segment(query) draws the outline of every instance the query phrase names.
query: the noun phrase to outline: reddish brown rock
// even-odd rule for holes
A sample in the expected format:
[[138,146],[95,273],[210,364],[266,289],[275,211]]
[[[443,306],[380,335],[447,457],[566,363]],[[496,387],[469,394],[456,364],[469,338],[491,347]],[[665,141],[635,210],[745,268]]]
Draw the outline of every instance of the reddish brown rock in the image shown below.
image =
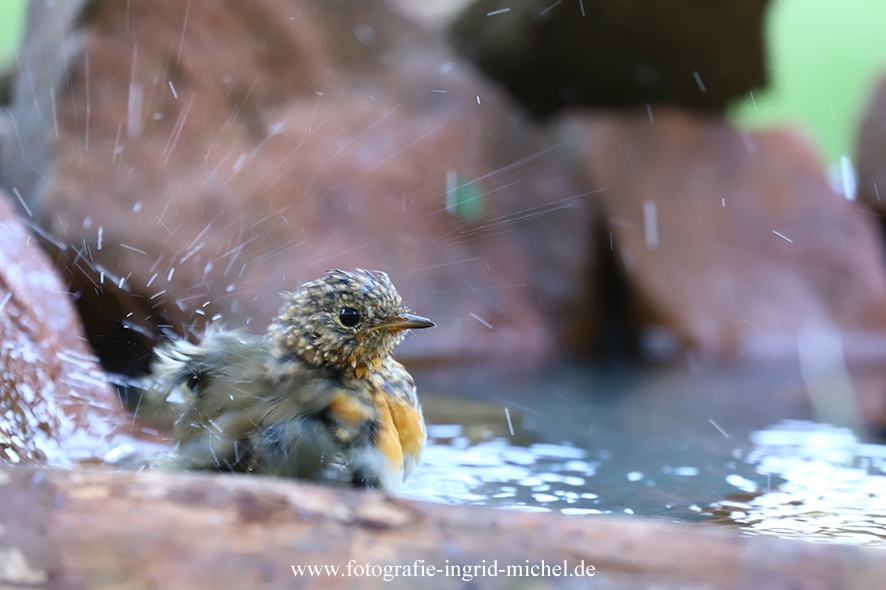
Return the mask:
[[108,383],[86,342],[74,308],[62,283],[36,242],[16,217],[5,195],[0,195],[0,343],[0,461],[15,463],[45,463],[65,466],[76,460],[100,458],[115,445],[124,443],[129,433],[137,428],[122,407],[115,391]]
[[817,158],[800,137],[784,131],[744,134],[718,118],[704,118],[664,108],[654,110],[654,124],[646,113],[575,116],[566,120],[561,130],[580,152],[586,172],[599,192],[630,288],[634,311],[642,325],[666,325],[684,346],[710,356],[725,357],[741,355],[776,357],[797,355],[797,334],[830,323],[847,336],[878,332],[882,352],[882,332],[886,327],[886,269],[873,221],[830,189]]
[[[881,584],[886,568],[881,549],[813,543],[762,536],[749,536],[724,527],[610,516],[571,517],[554,514],[524,513],[472,506],[450,506],[400,500],[369,492],[324,488],[296,482],[224,475],[41,470],[9,468],[0,471],[0,517],[8,534],[0,554],[0,582],[21,587],[76,588],[413,588],[497,588],[534,587],[573,589],[593,587],[626,589],[873,588]],[[321,572],[309,573],[303,566],[321,566]],[[484,566],[488,569],[464,571],[465,566]],[[334,575],[322,567],[338,568]],[[561,569],[565,560],[569,576]]]
[[858,199],[866,204],[881,215],[886,214],[886,78],[882,79],[874,92],[865,114],[859,124],[856,152],[858,175]]
[[[244,3],[117,0],[91,4],[82,20],[83,48],[67,69],[68,85],[55,87],[58,138],[54,136],[53,117],[45,116],[38,133],[49,142],[48,157],[30,173],[39,187],[28,196],[58,252],[58,262],[75,291],[93,343],[106,356],[119,355],[112,367],[126,370],[149,359],[148,345],[163,325],[198,332],[210,317],[261,332],[280,305],[278,294],[333,267],[367,267],[388,270],[407,303],[439,324],[427,337],[408,341],[401,349],[402,359],[536,360],[551,348],[551,336],[533,298],[527,266],[508,229],[535,209],[585,191],[544,154],[533,154],[534,139],[512,140],[524,129],[510,104],[449,53],[440,39],[378,2],[308,2],[302,9],[280,0]],[[7,150],[9,168],[28,171],[13,148]]]

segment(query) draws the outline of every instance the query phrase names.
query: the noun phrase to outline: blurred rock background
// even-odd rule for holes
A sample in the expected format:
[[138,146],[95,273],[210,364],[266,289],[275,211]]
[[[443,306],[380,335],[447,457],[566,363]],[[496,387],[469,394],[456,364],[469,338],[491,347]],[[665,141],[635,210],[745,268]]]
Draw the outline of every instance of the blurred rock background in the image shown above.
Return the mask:
[[[595,1],[480,0],[476,3],[332,0],[258,0],[250,3],[117,0],[59,3],[34,0],[16,71],[6,78],[0,143],[0,184],[50,255],[78,306],[90,342],[109,371],[138,374],[146,369],[153,345],[165,332],[194,337],[212,320],[261,332],[279,306],[278,294],[335,266],[388,270],[410,307],[438,322],[437,330],[403,344],[399,357],[415,366],[503,366],[526,371],[559,358],[654,360],[683,363],[706,359],[797,359],[803,334],[838,333],[846,356],[873,358],[886,354],[886,281],[876,183],[883,168],[883,100],[872,102],[856,156],[825,150],[838,166],[835,176],[813,137],[793,127],[750,131],[725,116],[735,102],[741,121],[771,75],[762,33],[770,5],[763,0]],[[885,392],[878,384],[865,389],[869,407],[881,407]],[[841,102],[825,96],[836,117],[848,118]]]

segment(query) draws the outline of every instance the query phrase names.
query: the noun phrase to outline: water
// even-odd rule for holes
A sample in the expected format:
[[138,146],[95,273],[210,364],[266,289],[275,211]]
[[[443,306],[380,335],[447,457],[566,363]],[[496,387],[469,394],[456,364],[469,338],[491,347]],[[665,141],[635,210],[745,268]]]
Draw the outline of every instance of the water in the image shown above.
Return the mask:
[[850,430],[820,423],[788,420],[751,435],[756,448],[745,459],[771,482],[763,490],[748,484],[746,492],[712,506],[711,511],[714,521],[741,526],[748,533],[800,538],[811,541],[886,546],[886,446],[861,442]]
[[[429,441],[421,467],[405,485],[401,495],[412,499],[457,504],[489,505],[504,509],[581,515],[617,513],[672,517],[676,520],[695,521],[708,519],[704,512],[712,499],[741,488],[734,487],[736,481],[750,481],[733,471],[751,474],[753,468],[734,461],[725,461],[722,482],[711,486],[711,473],[693,465],[661,465],[651,469],[646,461],[641,465],[617,462],[612,451],[605,449],[590,452],[569,444],[534,443],[527,446],[516,446],[504,437],[473,443],[464,435],[462,424],[429,426]],[[721,491],[715,494],[693,492],[706,484]]]
[[589,479],[596,474],[601,461],[589,461],[584,450],[569,445],[533,444],[527,447],[514,446],[502,437],[474,444],[465,436],[462,424],[429,426],[429,444],[424,455],[422,467],[406,484],[403,495],[415,499],[451,503],[488,504],[505,508],[541,511],[563,511],[574,514],[600,513],[598,494],[587,491]]
[[557,512],[570,515],[628,514],[682,521],[707,521],[740,528],[747,534],[766,534],[822,542],[886,545],[886,446],[865,442],[848,429],[815,422],[796,374],[777,369],[759,371],[725,370],[701,375],[684,372],[607,374],[579,371],[550,374],[524,387],[487,388],[475,398],[425,395],[429,440],[422,465],[403,488],[404,497],[453,504],[479,504],[514,510]]

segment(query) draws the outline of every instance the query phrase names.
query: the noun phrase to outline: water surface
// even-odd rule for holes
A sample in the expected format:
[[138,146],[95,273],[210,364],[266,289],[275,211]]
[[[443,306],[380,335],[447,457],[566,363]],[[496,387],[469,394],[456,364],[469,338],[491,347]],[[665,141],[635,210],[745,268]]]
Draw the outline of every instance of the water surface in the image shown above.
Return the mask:
[[430,392],[422,395],[429,424],[429,444],[421,467],[404,486],[404,497],[446,503],[484,504],[512,510],[549,511],[583,517],[601,513],[650,516],[679,521],[710,521],[740,528],[747,534],[767,534],[827,542],[886,545],[886,446],[867,441],[849,429],[816,422],[798,373],[775,367],[768,369],[742,369],[600,372],[563,368],[524,384],[485,385],[470,396]]

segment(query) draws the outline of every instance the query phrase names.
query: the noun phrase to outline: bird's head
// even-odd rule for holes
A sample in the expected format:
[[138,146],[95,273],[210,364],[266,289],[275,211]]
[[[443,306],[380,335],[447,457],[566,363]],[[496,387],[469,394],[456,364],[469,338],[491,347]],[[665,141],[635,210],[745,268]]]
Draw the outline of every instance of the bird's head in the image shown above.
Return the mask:
[[305,284],[293,293],[284,293],[286,301],[269,329],[273,354],[280,358],[296,357],[313,366],[352,367],[359,377],[369,370],[380,368],[383,361],[403,338],[407,330],[435,326],[430,320],[410,313],[385,272],[358,269],[351,272],[339,270],[328,271],[322,278]]

